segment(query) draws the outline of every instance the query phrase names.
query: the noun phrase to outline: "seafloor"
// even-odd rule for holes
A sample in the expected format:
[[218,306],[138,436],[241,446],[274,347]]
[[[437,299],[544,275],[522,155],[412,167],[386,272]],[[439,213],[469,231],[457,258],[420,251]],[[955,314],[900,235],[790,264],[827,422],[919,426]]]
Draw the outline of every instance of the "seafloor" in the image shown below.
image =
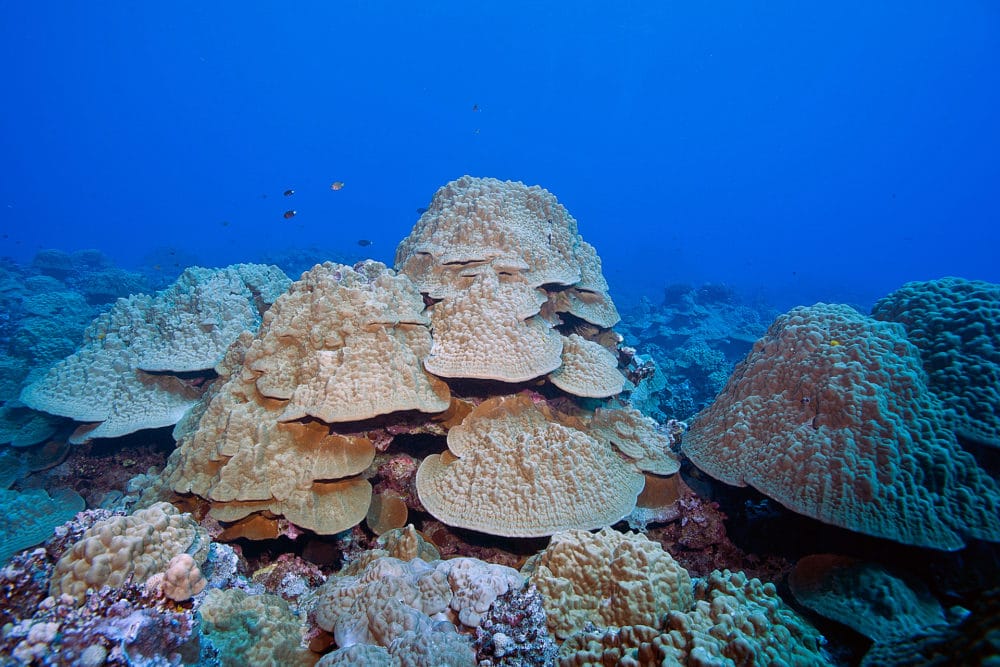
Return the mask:
[[121,270],[99,251],[40,251],[28,266],[0,259],[0,486],[7,519],[0,531],[0,665],[41,665],[975,665],[1000,660],[1000,484],[1000,286],[956,277],[908,284],[879,300],[870,314],[838,304],[815,304],[780,313],[721,284],[665,285],[662,299],[618,313],[596,250],[579,235],[574,220],[549,192],[517,183],[465,177],[443,187],[398,249],[394,266],[306,253],[216,269],[184,268],[167,249],[139,271]]

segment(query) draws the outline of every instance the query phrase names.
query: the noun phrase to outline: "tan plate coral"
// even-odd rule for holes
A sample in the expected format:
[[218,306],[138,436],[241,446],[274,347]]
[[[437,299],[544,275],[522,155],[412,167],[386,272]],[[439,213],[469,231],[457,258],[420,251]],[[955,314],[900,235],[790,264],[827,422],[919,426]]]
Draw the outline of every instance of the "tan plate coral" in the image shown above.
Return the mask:
[[448,433],[448,453],[428,456],[418,470],[416,482],[422,504],[434,515],[447,524],[504,536],[521,537],[543,536],[571,528],[591,529],[616,523],[632,510],[644,482],[642,474],[618,455],[608,443],[590,437],[585,431],[559,422],[550,411],[538,406],[524,394],[487,399]]

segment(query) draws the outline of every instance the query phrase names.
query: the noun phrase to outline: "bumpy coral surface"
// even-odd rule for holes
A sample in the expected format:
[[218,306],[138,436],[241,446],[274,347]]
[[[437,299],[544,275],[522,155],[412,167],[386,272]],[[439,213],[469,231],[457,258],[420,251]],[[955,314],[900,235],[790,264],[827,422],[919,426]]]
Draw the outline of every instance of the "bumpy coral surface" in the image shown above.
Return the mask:
[[210,543],[207,533],[189,515],[181,513],[169,503],[159,503],[128,516],[115,516],[99,522],[87,530],[60,559],[56,565],[49,591],[54,596],[67,595],[82,603],[88,590],[97,590],[104,586],[119,587],[130,580],[136,583],[143,583],[154,574],[164,572],[174,556],[184,553],[191,555],[196,565],[205,561]]
[[663,614],[671,610],[687,611],[693,603],[691,580],[687,572],[659,545],[640,534],[619,532],[605,528],[595,534],[574,530],[556,534],[548,547],[525,566],[524,571],[543,597],[550,631],[559,639],[565,639],[592,623],[603,627],[641,625],[656,625]]
[[257,338],[243,340],[244,359],[234,358],[219,390],[210,396],[204,410],[178,431],[180,446],[167,472],[175,491],[195,494],[213,501],[213,516],[222,521],[235,521],[264,510],[280,515],[299,526],[332,535],[364,520],[371,500],[371,484],[357,475],[371,465],[375,449],[366,437],[335,434],[330,424],[356,421],[399,411],[439,412],[449,407],[448,386],[424,371],[420,361],[431,345],[422,299],[406,278],[398,275],[371,261],[352,267],[330,264],[320,265],[303,275],[266,315]]
[[913,579],[908,580],[875,563],[848,557],[829,554],[809,555],[798,562],[788,580],[793,594],[800,603],[828,618],[836,620],[877,641],[887,640],[895,636],[914,634],[926,627],[946,623],[946,618],[940,604],[921,583]]
[[808,622],[783,603],[776,594],[774,586],[727,571],[717,571],[695,585],[695,605],[688,611],[673,610],[667,613],[662,627],[638,625],[576,634],[561,646],[559,664],[564,667],[574,667],[621,664],[627,659],[629,664],[653,667],[660,665],[771,665],[818,666],[831,664],[821,650],[822,637]]
[[205,638],[214,646],[218,653],[219,663],[225,667],[238,667],[253,665],[280,667],[313,664],[317,658],[300,645],[302,640],[302,623],[281,598],[270,594],[250,595],[240,589],[212,589],[207,595],[198,612]]
[[490,399],[475,408],[461,424],[448,432],[449,453],[427,456],[417,471],[416,483],[420,499],[429,512],[446,523],[498,535],[520,537],[548,535],[571,528],[591,529],[611,524],[629,514],[644,483],[640,472],[616,453],[610,445],[587,434],[584,429],[560,423],[557,416],[540,408],[524,394]]
[[694,420],[682,443],[685,452],[699,468],[725,483],[756,488],[792,510],[834,525],[906,543],[945,549],[960,549],[966,537],[1000,541],[1000,488],[957,443],[949,427],[945,407],[928,388],[917,349],[906,340],[902,326],[865,317],[847,306],[819,305],[795,309],[778,319],[735,371],[717,401]]
[[5,562],[13,554],[23,549],[39,544],[50,537],[55,527],[72,519],[75,514],[85,509],[85,502],[80,495],[69,489],[60,489],[53,491],[51,495],[43,489],[37,489],[21,492],[3,489],[0,493],[0,504],[3,508],[4,514],[3,526],[0,530],[0,563]]
[[179,372],[208,371],[221,359],[227,347],[243,330],[256,328],[265,309],[289,282],[276,266],[238,265],[216,270],[189,268],[173,286],[153,296],[137,295],[119,301],[110,311],[101,315],[84,332],[84,344],[76,352],[51,368],[46,375],[25,387],[20,398],[31,408],[91,424],[77,435],[78,440],[101,437],[117,437],[140,430],[174,425],[202,394],[201,386],[180,379]]
[[[396,250],[396,264],[430,300],[434,345],[425,363],[428,370],[443,377],[489,379],[516,383],[545,375],[561,366],[563,338],[552,329],[560,322],[553,314],[563,314],[565,320],[591,323],[598,332],[614,325],[620,319],[609,297],[597,252],[578,235],[576,222],[547,190],[518,183],[465,176],[439,189],[426,212]],[[603,376],[584,377],[573,366],[575,358],[571,353],[566,377],[559,380],[572,390],[585,384],[585,396],[607,395],[614,393],[616,379],[610,371]]]
[[871,311],[874,318],[904,324],[908,338],[920,351],[924,368],[929,378],[928,387],[936,393],[947,407],[955,411],[955,428],[959,435],[1000,448],[1000,285],[949,277],[931,281],[908,283],[898,290],[879,300]]

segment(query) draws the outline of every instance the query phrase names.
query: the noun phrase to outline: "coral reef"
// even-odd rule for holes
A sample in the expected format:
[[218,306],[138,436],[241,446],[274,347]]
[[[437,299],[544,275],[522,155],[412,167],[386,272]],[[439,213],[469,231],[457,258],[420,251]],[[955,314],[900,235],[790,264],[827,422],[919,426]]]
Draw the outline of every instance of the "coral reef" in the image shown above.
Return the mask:
[[[678,469],[666,437],[650,437],[657,428],[637,414],[609,406],[599,414],[571,403],[570,396],[598,399],[616,395],[624,385],[615,350],[620,338],[609,329],[618,319],[595,251],[577,234],[575,221],[549,192],[517,183],[466,177],[439,189],[433,204],[396,251],[397,273],[372,260],[350,267],[328,263],[309,270],[268,311],[256,336],[242,335],[218,367],[220,379],[174,431],[179,444],[164,473],[174,491],[210,501],[212,518],[225,524],[230,536],[274,536],[287,530],[280,521],[324,535],[344,531],[368,517],[377,533],[403,524],[411,510],[427,510],[446,523],[499,535],[542,536],[569,527],[601,527],[630,513],[643,482],[642,469],[669,475]],[[398,436],[419,433],[448,437],[450,453],[425,457],[416,475],[417,503],[410,488],[382,492],[372,504],[373,455],[395,445]],[[512,395],[519,383],[544,380],[543,393]],[[489,436],[480,445],[462,444],[465,431]],[[495,516],[495,507],[507,507],[507,517]],[[586,434],[592,416],[597,437]],[[555,408],[562,398],[568,410]]]
[[[0,442],[0,491],[9,519],[1,535],[0,616],[0,664],[81,665],[523,665],[800,664],[857,663],[874,639],[867,664],[892,664],[953,654],[971,663],[995,648],[997,568],[1000,536],[1000,489],[980,459],[993,443],[995,286],[954,279],[911,284],[879,303],[874,320],[841,305],[800,308],[778,318],[761,340],[763,310],[746,306],[726,286],[669,287],[662,307],[643,306],[620,323],[595,249],[581,238],[575,221],[548,191],[519,183],[464,177],[442,187],[396,253],[394,269],[373,261],[316,264],[292,284],[273,267],[241,265],[221,270],[189,269],[163,293],[122,299],[79,337],[97,302],[134,284],[97,254],[40,253],[32,270],[0,262],[0,356]],[[833,645],[777,595],[789,573],[788,585],[803,605],[864,632],[815,618]],[[718,400],[687,425],[667,416],[688,417],[722,387]],[[833,549],[853,556],[801,557]],[[71,439],[69,419],[88,422]]]

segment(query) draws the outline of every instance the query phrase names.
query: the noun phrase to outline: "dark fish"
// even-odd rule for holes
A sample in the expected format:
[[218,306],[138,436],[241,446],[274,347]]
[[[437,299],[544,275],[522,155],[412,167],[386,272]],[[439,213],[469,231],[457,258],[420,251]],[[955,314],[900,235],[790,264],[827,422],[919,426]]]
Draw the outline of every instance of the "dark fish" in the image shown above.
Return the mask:
[[424,207],[421,207],[416,209],[416,213],[420,215],[424,214],[428,209]]
[[221,222],[222,226],[227,227],[230,225],[230,221],[226,220],[225,220]]
[[472,111],[474,112],[478,112],[479,111],[479,107],[478,104],[474,104],[472,107]]
[[359,246],[366,247],[371,246],[374,242],[368,239],[361,239],[357,241],[357,242]]
[[294,195],[295,191],[292,189],[288,189],[283,192],[284,196],[288,197]]
[[287,220],[293,218],[297,214],[297,210],[289,210],[285,212],[284,211],[283,218]]

